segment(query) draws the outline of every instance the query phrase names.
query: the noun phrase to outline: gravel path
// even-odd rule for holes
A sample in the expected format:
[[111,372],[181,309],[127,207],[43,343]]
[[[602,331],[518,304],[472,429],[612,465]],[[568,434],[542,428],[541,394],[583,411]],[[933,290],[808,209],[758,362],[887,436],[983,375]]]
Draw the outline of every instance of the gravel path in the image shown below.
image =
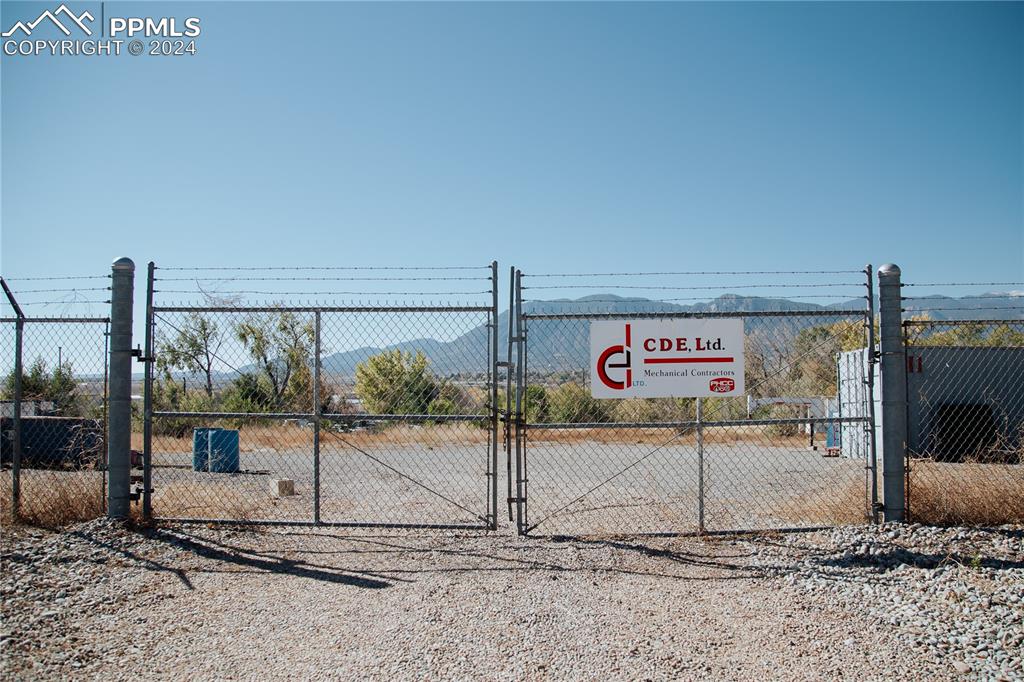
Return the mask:
[[1024,528],[938,530],[911,526],[853,527],[815,533],[706,539],[682,538],[591,540],[523,539],[508,535],[362,532],[279,528],[259,532],[194,526],[136,532],[102,519],[58,533],[4,529],[0,671],[5,679],[129,677],[216,679],[670,679],[706,677],[724,679],[1024,679],[1021,662],[1024,639]]

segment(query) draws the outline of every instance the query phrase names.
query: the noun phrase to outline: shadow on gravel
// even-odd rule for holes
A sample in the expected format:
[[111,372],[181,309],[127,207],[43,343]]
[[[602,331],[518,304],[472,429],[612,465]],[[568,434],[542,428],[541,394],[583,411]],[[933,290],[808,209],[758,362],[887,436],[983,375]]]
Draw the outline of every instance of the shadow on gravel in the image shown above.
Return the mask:
[[847,556],[831,557],[820,562],[819,565],[840,568],[877,568],[881,570],[890,570],[902,564],[924,569],[934,569],[946,565],[956,564],[973,568],[983,568],[997,570],[1008,570],[1024,568],[1024,560],[1009,560],[958,553],[923,553],[901,549],[895,549],[875,555],[857,554]]
[[[285,532],[280,535],[302,538],[317,537],[322,543],[312,548],[301,544],[273,552],[244,551],[268,557],[278,557],[284,553],[363,557],[387,565],[378,572],[394,581],[400,575],[516,572],[525,571],[560,573],[574,573],[595,572],[664,578],[687,581],[746,580],[764,577],[768,573],[760,567],[747,565],[741,561],[752,555],[748,553],[719,557],[664,550],[642,544],[611,540],[594,540],[575,538],[552,538],[550,542],[508,545],[500,543],[498,537],[489,539],[495,551],[484,551],[472,546],[460,546],[462,539],[451,540],[447,546],[438,546],[434,537],[425,546],[389,537],[350,536],[303,532],[294,534]],[[695,573],[684,575],[658,571],[656,563],[650,568],[622,566],[619,561],[610,562],[604,557],[587,555],[587,549],[606,548],[640,555],[657,560],[664,560],[666,565],[685,566],[703,571],[716,570],[717,574],[710,575]],[[550,557],[551,551],[574,549],[582,551],[568,563]],[[439,557],[447,559],[444,563],[435,560],[423,567],[413,563],[420,557]],[[324,540],[347,544],[339,549],[324,549]],[[460,560],[466,560],[462,565],[454,565]]]
[[[327,582],[369,589],[378,589],[390,587],[390,583],[369,572],[345,570],[304,562],[224,544],[212,539],[189,534],[179,531],[173,534],[158,531],[153,531],[150,537],[209,560],[226,563],[259,572],[302,577]],[[196,569],[201,572],[213,572],[208,569]]]
[[194,589],[184,570],[165,565],[160,563],[98,539],[89,534],[78,531],[74,531],[68,534],[85,542],[104,549],[113,554],[119,555],[130,561],[141,565],[147,570],[159,572],[169,572],[179,579],[186,588],[190,590]]
[[[167,544],[178,550],[188,552],[205,559],[241,567],[252,571],[309,578],[316,580],[370,589],[378,589],[391,586],[390,582],[372,577],[366,577],[322,566],[313,565],[278,557],[268,557],[252,551],[221,545],[215,541],[179,531],[173,534],[158,530],[140,531],[149,539]],[[194,589],[185,569],[172,567],[98,539],[86,533],[76,531],[71,534],[83,541],[117,554],[151,571],[173,573],[189,591]],[[200,567],[192,572],[210,573],[218,571]]]

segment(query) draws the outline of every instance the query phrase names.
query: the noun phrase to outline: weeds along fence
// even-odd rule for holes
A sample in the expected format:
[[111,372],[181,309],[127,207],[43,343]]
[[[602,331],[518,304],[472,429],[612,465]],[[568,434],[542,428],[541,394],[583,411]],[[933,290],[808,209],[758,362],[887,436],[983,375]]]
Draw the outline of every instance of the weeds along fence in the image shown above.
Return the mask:
[[[482,267],[392,269],[388,268],[202,269],[149,267],[146,403],[137,421],[137,440],[144,453],[143,492],[146,511],[159,518],[392,526],[495,527],[497,434],[497,265]],[[273,303],[253,304],[251,296],[278,296]],[[184,303],[164,303],[169,295],[192,297]],[[291,301],[317,298],[315,303]]]
[[[920,307],[910,309],[904,323],[908,403],[906,469],[908,519],[938,524],[995,523],[1024,519],[1024,319],[930,319],[930,315],[951,315],[962,311],[947,306],[928,309]],[[1014,308],[992,303],[995,309],[980,312],[1008,315]],[[1024,305],[1016,307],[1017,315],[1024,315]]]
[[[18,292],[3,281],[6,299],[15,316],[0,318],[0,355],[4,366],[0,398],[0,511],[5,523],[13,519],[40,525],[54,525],[93,518],[104,513],[106,498],[105,464],[107,417],[107,372],[109,318],[97,316],[77,316],[73,314],[106,302],[82,300],[81,291],[106,291],[106,286],[83,286],[76,276],[43,283],[17,282]],[[55,309],[65,314],[49,317],[24,312],[34,313]]]
[[[516,315],[511,333],[516,381],[505,408],[518,426],[513,445],[516,474],[509,484],[520,532],[589,534],[704,532],[829,525],[867,520],[875,498],[873,447],[872,355],[863,351],[873,344],[871,269],[827,272],[699,272],[560,274],[512,273]],[[738,397],[595,399],[590,388],[598,381],[591,347],[592,325],[601,321],[687,323],[725,318],[742,321],[745,390]],[[630,339],[626,330],[616,369],[640,378],[646,370],[635,362],[642,338]],[[859,350],[862,356],[856,372],[840,375],[836,362],[841,353]],[[716,377],[715,365],[680,365],[696,375]]]
[[[1024,522],[1024,313],[1019,282],[901,284],[898,267],[880,271],[877,306],[872,269],[833,271],[574,273],[510,273],[506,312],[500,314],[497,263],[481,267],[419,268],[159,268],[150,263],[145,286],[144,347],[131,377],[117,369],[121,394],[132,379],[131,494],[141,515],[159,519],[264,523],[497,528],[499,507],[522,534],[678,533],[813,527],[883,518],[945,524]],[[125,460],[106,461],[107,443],[119,440],[108,424],[111,354],[123,360],[132,344],[111,353],[109,275],[2,281],[9,313],[0,318],[0,510],[4,518],[54,526],[103,514],[111,479],[126,488]],[[744,364],[740,388],[697,397],[594,397],[593,324],[679,325],[720,320],[741,324]],[[602,367],[619,379],[636,370],[628,353],[618,348]],[[954,299],[937,297],[927,287],[978,288],[991,292]],[[698,366],[701,378],[717,381],[720,373]]]

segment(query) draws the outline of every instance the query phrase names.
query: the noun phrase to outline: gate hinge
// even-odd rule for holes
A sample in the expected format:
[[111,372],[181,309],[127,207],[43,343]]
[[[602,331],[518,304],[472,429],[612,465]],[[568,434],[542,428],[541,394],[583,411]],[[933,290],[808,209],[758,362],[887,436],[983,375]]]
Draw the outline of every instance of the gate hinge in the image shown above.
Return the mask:
[[520,502],[525,501],[525,498],[515,497],[508,497],[507,499],[507,503],[516,503]]
[[510,362],[504,361],[500,361],[496,362],[496,367],[501,368],[509,368],[513,366]]

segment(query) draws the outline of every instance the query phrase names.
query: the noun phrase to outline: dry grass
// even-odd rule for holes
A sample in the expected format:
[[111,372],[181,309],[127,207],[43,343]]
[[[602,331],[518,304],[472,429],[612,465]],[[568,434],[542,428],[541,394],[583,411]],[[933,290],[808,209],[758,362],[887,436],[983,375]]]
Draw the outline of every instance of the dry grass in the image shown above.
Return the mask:
[[[54,471],[26,469],[21,472],[21,502],[17,522],[28,525],[51,528],[58,528],[74,523],[93,519],[102,516],[105,512],[104,485],[101,471]],[[12,487],[12,472],[4,471],[0,480],[0,522],[7,524],[13,522],[11,493]]]
[[[528,432],[529,441],[536,443],[585,443],[662,445],[671,438],[674,445],[696,446],[696,433],[691,431],[677,437],[678,430],[667,428],[616,428],[611,425],[605,428],[559,429],[547,429],[531,427]],[[763,444],[781,448],[806,449],[808,445],[808,437],[804,435],[784,437],[766,435],[762,426],[742,426],[725,428],[709,428],[704,430],[703,441],[706,445],[730,445],[736,443]],[[824,446],[824,436],[818,436],[816,442],[820,446]]]
[[1024,523],[1024,465],[964,463],[943,463],[923,460],[911,461],[908,496],[910,521],[934,525],[998,525],[1008,523]]
[[252,520],[259,517],[259,502],[237,485],[222,483],[200,483],[195,481],[173,483],[160,487],[153,496],[153,515],[158,518],[225,518],[241,521]]

